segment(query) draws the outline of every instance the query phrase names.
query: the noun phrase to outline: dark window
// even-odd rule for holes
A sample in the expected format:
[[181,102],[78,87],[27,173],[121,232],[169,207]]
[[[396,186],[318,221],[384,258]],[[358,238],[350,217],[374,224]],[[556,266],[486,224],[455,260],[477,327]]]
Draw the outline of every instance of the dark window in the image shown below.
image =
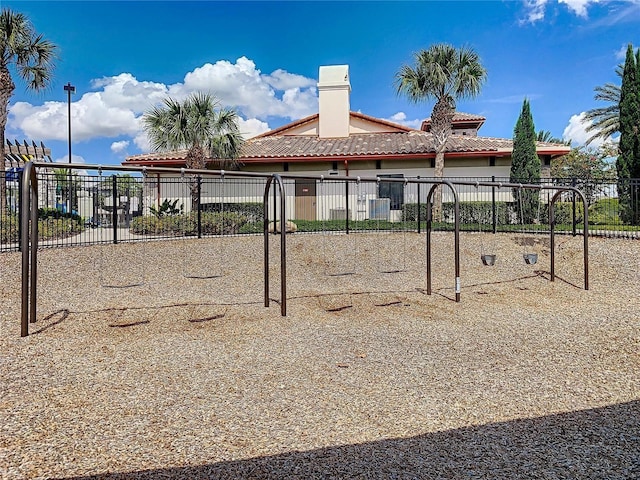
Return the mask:
[[339,162],[336,161],[332,162],[332,170],[338,170],[338,163]]
[[[404,182],[387,182],[381,181],[378,185],[378,198],[390,198],[390,208],[393,210],[401,210],[404,202]],[[404,175],[400,174],[391,174],[389,175],[380,175],[380,179],[387,178],[404,178]]]
[[496,165],[496,157],[494,156],[490,156],[489,159],[489,165],[492,167]]
[[546,155],[543,157],[544,165],[546,166],[550,166],[551,164],[551,157],[550,155]]
[[379,170],[381,169],[381,160],[376,160],[376,169]]
[[433,168],[435,168],[435,158],[432,158],[430,163],[430,167]]
[[289,163],[287,162],[286,161],[283,165],[283,169],[286,173],[287,172],[289,171]]

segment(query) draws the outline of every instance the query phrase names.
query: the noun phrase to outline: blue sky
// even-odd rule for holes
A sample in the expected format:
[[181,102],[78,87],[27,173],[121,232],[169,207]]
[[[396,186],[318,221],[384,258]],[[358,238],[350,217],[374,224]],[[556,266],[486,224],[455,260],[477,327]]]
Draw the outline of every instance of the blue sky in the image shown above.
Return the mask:
[[11,102],[6,138],[44,141],[56,161],[67,161],[67,97],[63,87],[69,81],[77,88],[72,98],[73,162],[119,164],[126,156],[148,151],[148,144],[140,123],[141,114],[168,95],[180,98],[195,90],[210,90],[227,106],[236,108],[242,117],[241,130],[250,136],[317,112],[317,78],[320,65],[349,64],[352,87],[351,110],[415,127],[431,114],[432,100],[416,105],[395,94],[394,75],[403,64],[412,64],[413,53],[440,41],[476,49],[489,75],[479,98],[459,102],[457,110],[486,116],[480,135],[510,138],[524,98],[529,98],[536,127],[581,143],[586,138],[579,114],[601,104],[593,99],[595,86],[610,82],[620,83],[614,68],[623,61],[627,43],[640,46],[640,0],[429,1],[229,2],[40,1],[0,0],[0,5],[28,14],[38,32],[59,46],[59,58],[51,87],[42,94],[30,94],[19,81]]

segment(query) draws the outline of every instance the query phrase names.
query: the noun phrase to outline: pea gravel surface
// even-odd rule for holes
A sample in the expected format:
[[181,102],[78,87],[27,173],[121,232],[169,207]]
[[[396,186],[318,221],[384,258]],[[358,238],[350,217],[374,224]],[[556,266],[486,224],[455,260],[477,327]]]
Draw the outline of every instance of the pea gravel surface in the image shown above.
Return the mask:
[[[590,290],[584,291],[582,237],[557,237],[556,282],[550,282],[549,238],[512,234],[463,234],[461,240],[461,302],[455,303],[453,234],[433,234],[433,293],[427,296],[424,233],[307,235],[287,235],[287,317],[280,316],[280,237],[270,237],[270,307],[264,307],[262,236],[181,240],[40,250],[39,259],[38,317],[27,338],[20,338],[20,253],[0,255],[0,478],[7,479],[228,479],[370,479],[640,479],[640,241],[608,238],[590,238]],[[481,265],[482,252],[498,255],[494,267]],[[538,264],[526,265],[522,253],[538,252]]]

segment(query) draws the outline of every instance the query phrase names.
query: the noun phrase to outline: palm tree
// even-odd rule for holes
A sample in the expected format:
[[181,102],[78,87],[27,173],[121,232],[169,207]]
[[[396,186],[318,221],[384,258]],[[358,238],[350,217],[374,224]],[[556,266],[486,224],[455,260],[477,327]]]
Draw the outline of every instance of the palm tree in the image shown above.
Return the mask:
[[[431,116],[432,120],[431,131],[433,135],[435,152],[435,177],[442,178],[444,171],[444,155],[452,128],[451,123],[456,107],[456,100],[475,97],[479,94],[487,75],[478,55],[474,50],[468,47],[457,49],[451,45],[442,43],[433,45],[428,49],[414,53],[415,66],[403,65],[395,77],[397,93],[405,95],[411,102],[418,103],[432,98],[436,101]],[[439,212],[441,208],[441,198],[437,196],[434,211]]]
[[28,18],[20,13],[4,8],[0,13],[0,149],[2,153],[0,176],[0,213],[4,213],[6,208],[6,186],[4,180],[5,164],[4,159],[5,131],[8,115],[8,105],[15,88],[11,72],[12,68],[25,83],[28,89],[36,92],[45,89],[50,83],[53,70],[57,47],[37,33]]
[[536,142],[553,143],[566,145],[570,145],[571,141],[569,140],[564,140],[560,138],[554,137],[550,131],[546,130],[539,130],[536,135]]
[[[164,100],[163,105],[154,107],[143,116],[143,126],[155,151],[186,149],[187,153],[185,161],[187,168],[201,169],[206,167],[208,159],[220,168],[236,168],[242,142],[242,137],[238,128],[238,115],[234,110],[220,108],[220,103],[214,96],[208,93],[197,92],[188,96],[183,102],[169,97]],[[196,182],[194,178],[191,183],[192,199],[192,209],[197,210],[199,201]]]
[[[600,137],[605,140],[620,130],[620,116],[619,107],[621,91],[621,86],[611,83],[607,83],[604,85],[595,87],[595,100],[609,102],[609,106],[596,108],[586,111],[584,117],[584,122],[590,122],[586,129],[587,132],[594,132],[586,141],[587,145]],[[619,64],[616,70],[616,74],[622,78],[623,66]]]

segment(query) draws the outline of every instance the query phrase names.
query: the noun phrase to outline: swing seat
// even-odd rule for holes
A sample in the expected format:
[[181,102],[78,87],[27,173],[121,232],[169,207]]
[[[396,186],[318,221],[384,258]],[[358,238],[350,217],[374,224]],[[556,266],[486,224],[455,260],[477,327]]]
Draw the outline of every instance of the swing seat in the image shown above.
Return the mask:
[[496,256],[495,254],[482,254],[481,257],[482,263],[486,266],[492,266],[495,264]]
[[538,259],[538,254],[534,253],[524,253],[523,256],[524,260],[526,264],[531,265],[536,264]]

